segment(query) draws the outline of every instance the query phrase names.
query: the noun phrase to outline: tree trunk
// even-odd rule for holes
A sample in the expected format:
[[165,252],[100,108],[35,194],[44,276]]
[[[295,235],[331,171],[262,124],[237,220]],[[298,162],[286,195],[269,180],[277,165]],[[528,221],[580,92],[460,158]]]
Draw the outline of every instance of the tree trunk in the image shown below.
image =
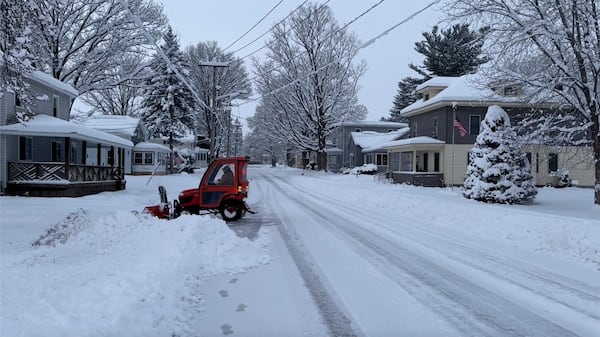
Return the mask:
[[595,184],[594,203],[600,206],[600,122],[598,114],[600,112],[596,112],[596,114],[592,114],[592,123],[591,130],[592,136],[594,140],[593,143],[594,150]]

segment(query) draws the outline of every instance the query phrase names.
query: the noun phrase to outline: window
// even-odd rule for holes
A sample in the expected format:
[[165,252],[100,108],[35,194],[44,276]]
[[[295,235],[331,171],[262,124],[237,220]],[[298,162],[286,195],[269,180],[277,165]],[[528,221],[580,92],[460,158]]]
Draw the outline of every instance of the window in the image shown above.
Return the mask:
[[391,154],[390,169],[392,171],[397,171],[399,170],[400,160],[400,153],[396,152],[392,152]]
[[412,166],[413,152],[401,152],[400,163],[400,171],[405,171],[409,172],[412,171]]
[[435,152],[434,155],[434,172],[440,172],[440,154],[439,152]]
[[32,138],[30,137],[26,137],[20,136],[19,139],[19,160],[32,160]]
[[15,93],[15,99],[14,103],[15,107],[19,107],[23,106],[21,104],[21,100],[18,93]]
[[369,164],[373,163],[373,156],[372,154],[368,154],[366,155],[365,156],[365,164]]
[[437,138],[439,129],[438,117],[433,117],[432,133],[432,137]]
[[470,115],[469,118],[469,134],[472,135],[478,135],[480,131],[480,124],[481,116],[479,115]]
[[63,155],[63,146],[61,141],[56,140],[52,140],[51,145],[51,161],[54,162],[61,162],[64,160]]
[[59,97],[55,95],[53,97],[53,115],[54,117],[58,117],[59,105]]
[[414,122],[413,123],[413,132],[414,132],[413,134],[415,138],[418,134],[418,126],[416,121]]
[[381,166],[387,166],[387,154],[376,154],[376,165]]
[[548,173],[554,172],[558,172],[558,154],[554,153],[549,153],[548,158]]
[[423,100],[426,101],[430,99],[430,94],[428,93],[423,95]]
[[134,164],[141,165],[143,162],[143,153],[141,152],[134,152]]
[[147,165],[153,165],[153,152],[145,152],[144,155],[144,164]]
[[520,95],[519,94],[519,87],[515,85],[510,85],[503,88],[503,92],[504,96],[512,97]]

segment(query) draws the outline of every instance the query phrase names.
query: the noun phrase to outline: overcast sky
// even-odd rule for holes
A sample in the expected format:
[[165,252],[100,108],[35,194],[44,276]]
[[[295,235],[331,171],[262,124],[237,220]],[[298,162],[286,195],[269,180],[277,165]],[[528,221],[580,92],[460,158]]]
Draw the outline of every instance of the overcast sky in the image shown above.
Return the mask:
[[[378,120],[384,116],[388,116],[397,87],[397,82],[403,77],[417,74],[408,68],[409,63],[421,64],[422,56],[414,51],[414,43],[422,40],[422,32],[428,31],[439,22],[441,15],[436,7],[429,9],[387,34],[359,53],[358,58],[367,61],[367,71],[360,81],[359,101],[366,106],[369,111],[368,120]],[[204,41],[217,41],[221,48],[228,46],[251,28],[277,4],[280,0],[221,0],[207,1],[185,0],[156,0],[163,3],[165,12],[173,28],[179,37],[182,48]],[[432,0],[422,1],[387,0],[347,28],[357,35],[362,42],[369,40],[395,25],[429,4]],[[285,17],[303,1],[299,0],[285,0],[254,29],[227,51],[232,51],[255,39]],[[340,25],[347,23],[378,2],[377,0],[366,1],[331,0],[328,4]],[[263,46],[271,35],[267,35],[235,55],[240,58]],[[247,117],[254,114],[255,104],[246,104],[233,109],[233,114]],[[248,61],[246,65],[250,76],[254,74]],[[325,0],[316,2],[322,4]]]

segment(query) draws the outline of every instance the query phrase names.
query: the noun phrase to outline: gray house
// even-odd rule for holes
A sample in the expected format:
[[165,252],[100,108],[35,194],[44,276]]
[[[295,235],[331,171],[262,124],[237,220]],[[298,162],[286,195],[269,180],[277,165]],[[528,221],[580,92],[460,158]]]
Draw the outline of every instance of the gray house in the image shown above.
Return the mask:
[[364,164],[375,164],[378,168],[378,172],[386,172],[388,164],[388,155],[386,146],[391,142],[407,137],[409,133],[409,127],[405,127],[397,130],[386,132],[386,133],[371,131],[351,132],[351,137],[347,149],[349,151],[351,160],[355,164],[352,166],[360,166]]
[[355,132],[372,131],[370,132],[387,133],[408,127],[408,124],[403,123],[376,121],[359,121],[355,122],[344,122],[337,126],[335,135],[332,139],[333,143],[331,146],[342,150],[341,160],[339,162],[340,167],[353,167],[362,165],[364,161],[362,153],[362,149],[358,148],[355,144],[352,144],[352,133]]
[[[462,185],[466,176],[466,170],[468,163],[468,154],[478,136],[480,126],[489,106],[499,105],[513,118],[519,114],[532,109],[541,110],[550,110],[554,108],[551,104],[533,106],[526,103],[521,90],[512,86],[486,82],[480,75],[474,74],[458,77],[439,77],[430,79],[417,87],[417,91],[423,98],[404,108],[401,113],[409,120],[411,137],[406,140],[400,140],[386,146],[389,154],[388,170],[395,182],[429,186]],[[580,186],[594,186],[594,175],[591,149],[575,146],[550,146],[542,144],[532,144],[525,148],[537,185],[545,185],[550,183],[554,174],[562,168],[568,168],[570,177],[578,182]]]
[[[126,150],[130,150],[133,145],[131,141],[69,121],[69,115],[72,103],[79,93],[70,86],[40,71],[35,71],[25,79],[30,85],[30,93],[36,103],[26,107],[13,93],[5,92],[0,98],[0,187],[3,193],[18,195],[43,196],[77,196],[125,188],[124,170]],[[31,120],[21,123],[17,121],[16,114],[27,109],[36,114]]]

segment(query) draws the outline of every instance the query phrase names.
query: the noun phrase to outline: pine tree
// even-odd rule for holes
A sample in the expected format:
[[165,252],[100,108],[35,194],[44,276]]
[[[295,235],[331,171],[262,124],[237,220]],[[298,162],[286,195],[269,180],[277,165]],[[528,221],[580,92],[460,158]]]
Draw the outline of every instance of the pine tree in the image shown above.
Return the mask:
[[489,107],[484,120],[481,125],[481,131],[473,147],[469,153],[469,164],[467,168],[467,178],[464,183],[463,194],[466,198],[480,201],[493,203],[518,204],[530,202],[535,198],[537,192],[529,163],[525,155],[515,144],[516,133],[510,126],[510,119],[504,110],[498,106]]
[[415,102],[419,98],[415,91],[417,86],[422,83],[423,83],[423,79],[420,79],[412,77],[404,77],[398,84],[398,93],[394,97],[393,106],[390,110],[392,116],[387,120],[397,122],[401,122],[405,121],[405,118],[401,116],[400,111],[405,107]]
[[415,50],[426,57],[421,67],[410,63],[409,67],[420,74],[426,79],[436,76],[450,76],[455,77],[467,74],[472,73],[482,64],[487,62],[488,58],[480,56],[485,37],[489,29],[488,27],[474,31],[470,29],[468,24],[457,24],[448,29],[439,31],[438,26],[434,26],[431,32],[424,32],[423,36],[426,40],[415,43]]
[[175,70],[182,74],[188,73],[188,67],[186,59],[180,50],[178,41],[170,26],[164,37],[164,44],[160,47],[169,60],[167,63],[160,55],[155,55],[151,66],[150,76],[146,81],[146,88],[142,102],[143,110],[141,116],[148,128],[149,136],[154,137],[168,136],[172,147],[172,138],[184,136],[194,127],[193,108],[193,96],[191,92],[178,76]]
[[489,59],[480,56],[485,37],[489,29],[485,28],[477,30],[471,30],[468,24],[457,24],[448,29],[440,31],[438,27],[434,26],[431,32],[423,32],[425,40],[415,43],[415,50],[425,56],[422,67],[410,63],[410,68],[420,74],[422,78],[407,77],[398,82],[398,94],[394,97],[393,106],[391,110],[391,121],[399,118],[400,110],[413,103],[418,99],[415,89],[418,85],[435,76],[460,76],[474,72],[481,64],[486,63]]

